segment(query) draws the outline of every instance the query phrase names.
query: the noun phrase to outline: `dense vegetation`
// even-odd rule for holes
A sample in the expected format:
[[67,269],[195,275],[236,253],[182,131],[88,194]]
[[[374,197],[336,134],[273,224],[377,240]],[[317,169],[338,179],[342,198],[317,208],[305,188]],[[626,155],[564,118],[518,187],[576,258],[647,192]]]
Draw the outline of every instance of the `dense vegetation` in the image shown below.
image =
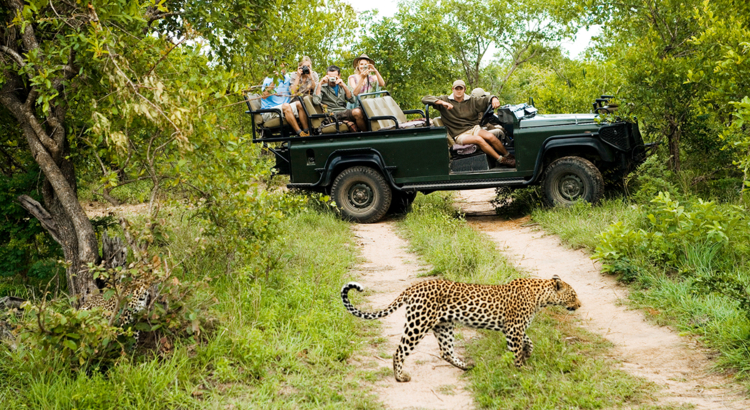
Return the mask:
[[[261,0],[203,1],[63,0],[0,0],[0,295],[30,300],[21,310],[0,312],[0,402],[21,408],[206,407],[250,400],[270,408],[309,407],[378,407],[355,383],[373,376],[346,365],[360,332],[333,297],[355,257],[345,223],[335,220],[324,197],[305,197],[275,189],[283,182],[269,174],[269,155],[252,143],[241,96],[283,65],[294,68],[303,55],[309,55],[318,74],[334,63],[350,74],[352,58],[364,52],[374,59],[390,90],[404,108],[418,108],[421,95],[446,93],[455,77],[498,94],[507,103],[518,103],[533,97],[541,113],[588,111],[593,98],[605,93],[616,95],[621,115],[638,121],[647,142],[660,142],[656,156],[625,182],[626,197],[613,193],[603,206],[535,211],[534,218],[575,245],[588,247],[614,273],[635,286],[632,300],[662,320],[699,334],[721,351],[720,362],[747,373],[750,365],[746,340],[750,340],[747,193],[750,182],[750,3],[743,0],[531,0],[520,4],[509,0],[403,1],[394,17],[382,17],[374,12],[357,13],[344,0],[280,2]],[[416,250],[445,276],[492,283],[516,274],[498,258],[482,258],[469,249],[433,246],[453,235],[474,235],[439,198],[422,199],[402,225]],[[151,273],[164,282],[159,301],[130,328],[74,308],[97,291],[95,278],[114,275],[100,266],[103,233],[128,237],[130,268],[115,273],[127,281]],[[613,381],[603,397],[581,392],[572,379],[558,379],[595,408],[603,399],[632,405],[633,382],[593,358],[577,375]],[[522,380],[530,386],[542,373],[507,379],[513,372],[490,372],[487,380],[473,380],[480,402],[487,406],[534,405],[497,392]],[[121,221],[110,215],[89,219],[80,202],[147,203],[144,214]],[[559,44],[582,27],[600,27],[601,33],[581,59],[564,54]],[[548,335],[573,333],[586,343],[569,355],[595,354],[602,342],[570,326],[543,319],[539,324]],[[508,214],[528,213],[539,204],[533,191],[518,191],[501,196]],[[473,349],[497,370],[507,368],[494,338]],[[556,378],[563,363],[546,363],[540,371]],[[430,224],[438,228],[429,241],[419,240]],[[557,338],[535,335],[554,351]],[[142,330],[137,344],[132,330]]]

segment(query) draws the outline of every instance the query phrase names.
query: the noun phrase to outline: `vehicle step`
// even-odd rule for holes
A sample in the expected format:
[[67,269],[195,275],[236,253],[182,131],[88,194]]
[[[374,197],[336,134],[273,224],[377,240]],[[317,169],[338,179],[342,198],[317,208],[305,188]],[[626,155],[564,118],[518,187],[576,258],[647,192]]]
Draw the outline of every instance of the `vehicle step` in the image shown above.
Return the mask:
[[475,189],[513,185],[522,185],[527,181],[522,178],[505,178],[503,179],[485,179],[469,181],[446,181],[416,184],[408,184],[401,187],[404,190],[443,190],[466,189]]

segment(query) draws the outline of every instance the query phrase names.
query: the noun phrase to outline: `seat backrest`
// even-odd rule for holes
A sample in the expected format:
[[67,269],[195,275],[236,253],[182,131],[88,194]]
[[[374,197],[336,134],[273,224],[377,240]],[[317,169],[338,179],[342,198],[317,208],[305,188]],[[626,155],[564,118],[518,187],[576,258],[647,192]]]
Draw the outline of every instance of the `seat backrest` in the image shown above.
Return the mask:
[[[261,109],[261,96],[257,94],[247,94],[246,97],[246,102],[250,111],[253,112],[257,111]],[[257,125],[261,125],[263,122],[262,116],[259,114],[253,114],[255,123]]]
[[[321,106],[313,104],[312,95],[305,95],[303,98],[303,102],[305,106],[307,113],[311,115],[320,114],[324,114]],[[311,128],[314,129],[318,128],[321,126],[323,119],[321,118],[311,118],[309,120]]]
[[433,126],[440,127],[444,126],[443,122],[441,117],[436,117],[431,120]]
[[[361,99],[362,106],[368,118],[383,116],[391,116],[396,118],[399,123],[407,122],[406,118],[403,112],[395,101],[391,96],[383,96],[385,97]],[[371,122],[372,131],[377,131],[384,128],[395,127],[393,120],[379,120]]]

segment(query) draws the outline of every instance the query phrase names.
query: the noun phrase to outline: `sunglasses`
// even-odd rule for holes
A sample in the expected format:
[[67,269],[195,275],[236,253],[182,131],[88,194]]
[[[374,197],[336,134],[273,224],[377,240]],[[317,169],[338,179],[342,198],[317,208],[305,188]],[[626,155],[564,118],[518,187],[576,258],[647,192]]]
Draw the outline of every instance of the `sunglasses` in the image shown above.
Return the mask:
[[456,86],[458,87],[454,87],[454,90],[464,90],[465,88],[461,86]]

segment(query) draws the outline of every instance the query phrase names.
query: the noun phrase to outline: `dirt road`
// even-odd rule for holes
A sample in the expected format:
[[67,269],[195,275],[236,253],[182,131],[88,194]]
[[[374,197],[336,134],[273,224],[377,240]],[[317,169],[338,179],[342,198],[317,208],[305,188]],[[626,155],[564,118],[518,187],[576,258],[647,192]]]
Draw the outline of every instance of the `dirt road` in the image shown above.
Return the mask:
[[[405,362],[405,370],[412,377],[409,383],[397,383],[393,375],[391,358],[400,339],[405,321],[405,309],[403,307],[382,320],[382,336],[387,340],[380,347],[371,349],[363,356],[356,359],[365,367],[379,366],[386,376],[375,385],[375,392],[388,409],[470,409],[474,407],[471,394],[465,388],[464,372],[456,368],[439,358],[439,350],[435,336],[431,333],[424,338]],[[372,311],[382,309],[392,302],[408,285],[420,280],[417,276],[420,269],[416,256],[405,251],[407,244],[394,233],[392,222],[382,222],[377,224],[355,225],[353,229],[366,261],[354,272],[359,283],[374,293],[367,297],[367,305],[358,307]],[[457,342],[459,356],[465,356],[462,343]],[[475,333],[462,329],[461,333],[467,338]]]
[[729,377],[710,373],[711,364],[704,351],[688,338],[678,336],[673,330],[647,323],[641,311],[627,309],[618,302],[627,297],[627,290],[611,277],[600,274],[600,265],[593,262],[585,252],[564,248],[556,236],[548,236],[543,233],[521,225],[528,220],[503,221],[496,217],[489,202],[494,196],[494,189],[485,190],[461,191],[457,196],[457,206],[467,213],[467,219],[472,226],[490,236],[504,253],[521,269],[536,277],[549,278],[556,274],[571,285],[578,293],[583,307],[577,311],[587,329],[605,337],[615,345],[612,354],[625,371],[653,382],[660,387],[659,404],[691,404],[698,409],[750,409],[750,402],[744,396],[742,387],[731,382]]

